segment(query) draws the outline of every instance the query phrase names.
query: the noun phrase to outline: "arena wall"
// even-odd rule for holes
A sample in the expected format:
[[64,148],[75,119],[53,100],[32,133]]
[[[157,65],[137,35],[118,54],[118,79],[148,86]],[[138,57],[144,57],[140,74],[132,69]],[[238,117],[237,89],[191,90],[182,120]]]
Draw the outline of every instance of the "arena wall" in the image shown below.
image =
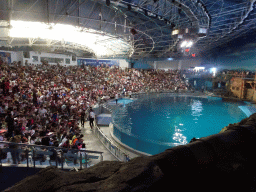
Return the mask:
[[[61,65],[69,66],[73,66],[77,65],[77,57],[73,57],[72,59],[72,55],[59,54],[47,53],[43,52],[31,51],[26,52],[20,51],[17,52],[11,51],[0,50],[0,53],[10,53],[11,60],[10,58],[9,61],[6,61],[10,63],[21,61],[21,65],[25,65],[26,62],[29,63],[37,65],[42,63],[41,60],[41,59],[46,58],[51,58],[51,60],[55,60],[55,62],[49,62],[49,64],[55,65],[57,64],[56,61],[61,60],[64,62],[57,62]],[[127,68],[130,67],[128,62],[124,59],[119,59],[121,60],[117,60],[119,64],[119,67],[123,68]]]
[[200,66],[201,64],[201,59],[188,59],[184,60],[166,60],[150,62],[149,64],[152,68],[157,69],[171,69],[175,70],[179,69],[188,69],[192,67]]

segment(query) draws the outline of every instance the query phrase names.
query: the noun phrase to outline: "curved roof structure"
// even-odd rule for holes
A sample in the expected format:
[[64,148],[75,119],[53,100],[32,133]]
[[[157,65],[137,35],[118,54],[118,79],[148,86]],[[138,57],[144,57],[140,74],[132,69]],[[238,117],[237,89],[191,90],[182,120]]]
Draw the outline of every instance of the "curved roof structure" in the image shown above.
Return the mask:
[[[148,58],[159,58],[180,57],[187,53],[200,53],[210,51],[216,47],[230,41],[248,32],[255,30],[256,23],[255,6],[255,0],[153,0],[18,0],[0,0],[0,45],[7,47],[30,47],[34,49],[38,49],[38,47],[51,50],[72,52],[78,54],[82,54],[89,57],[108,58],[131,58],[135,59]],[[15,21],[29,22],[28,26],[24,23],[18,25],[21,29],[14,25]],[[184,41],[190,41],[192,47],[181,46]],[[35,36],[29,37],[29,32],[34,31]],[[45,26],[41,28],[38,23],[40,23]],[[12,34],[16,28],[16,36]],[[53,31],[55,35],[49,33]],[[60,24],[63,28],[59,28]],[[74,38],[67,37],[73,36]]]

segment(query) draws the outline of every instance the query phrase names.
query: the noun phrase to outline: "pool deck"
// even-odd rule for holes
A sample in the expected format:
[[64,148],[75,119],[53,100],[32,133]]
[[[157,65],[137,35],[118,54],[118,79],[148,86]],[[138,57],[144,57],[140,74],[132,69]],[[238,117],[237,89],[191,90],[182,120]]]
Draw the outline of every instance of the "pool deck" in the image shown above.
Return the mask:
[[105,147],[100,141],[93,133],[89,125],[89,121],[86,121],[84,127],[81,126],[81,132],[84,136],[83,138],[86,145],[86,150],[98,151],[103,152],[103,161],[109,160],[110,161],[118,161]]

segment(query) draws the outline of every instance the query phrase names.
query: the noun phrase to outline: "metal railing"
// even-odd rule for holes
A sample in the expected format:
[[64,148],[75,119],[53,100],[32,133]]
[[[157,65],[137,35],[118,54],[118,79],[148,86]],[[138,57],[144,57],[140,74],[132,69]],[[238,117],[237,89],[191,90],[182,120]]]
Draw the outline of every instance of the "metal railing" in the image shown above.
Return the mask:
[[130,161],[130,157],[117,146],[102,132],[98,126],[96,126],[93,131],[95,136],[97,137],[110,153],[116,157],[119,161],[127,162]]
[[[94,134],[100,141],[105,147],[114,157],[120,161],[126,162],[130,161],[130,158],[128,154],[127,154],[119,147],[112,141],[101,131],[96,122],[96,125],[93,132]],[[102,107],[109,111],[110,113],[114,113],[113,112],[117,106],[112,107],[106,103],[101,103],[100,102],[99,107]],[[112,99],[112,101],[115,101],[115,99]],[[109,101],[111,101],[110,99]]]
[[82,169],[97,163],[103,160],[103,152],[86,150],[82,150],[66,148],[49,146],[38,145],[19,143],[0,141],[0,166],[7,165],[15,165],[19,164],[19,166],[35,167],[44,167],[54,165],[57,167],[61,167],[61,169],[66,169],[77,168]]

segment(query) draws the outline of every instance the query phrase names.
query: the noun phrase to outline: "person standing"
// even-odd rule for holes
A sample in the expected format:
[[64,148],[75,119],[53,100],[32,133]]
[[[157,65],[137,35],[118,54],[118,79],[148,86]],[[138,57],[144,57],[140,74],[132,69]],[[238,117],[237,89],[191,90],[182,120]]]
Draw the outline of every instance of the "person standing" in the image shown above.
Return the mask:
[[15,127],[14,126],[14,119],[12,115],[11,116],[11,111],[8,111],[7,116],[5,120],[7,124],[8,129],[7,138],[11,138],[13,136],[13,132]]
[[93,124],[95,118],[95,114],[92,108],[90,108],[89,115],[89,120],[91,129],[92,129],[94,125]]
[[4,84],[5,87],[4,92],[4,96],[8,96],[9,95],[9,91],[10,85],[9,79],[6,79],[6,80]]
[[82,110],[81,115],[81,124],[84,128],[85,116],[85,112],[86,111]]
[[37,106],[37,95],[36,90],[33,90],[33,103],[36,108]]
[[18,145],[12,144],[15,143],[20,143],[21,139],[21,136],[19,135],[15,135],[17,136],[11,137],[9,141],[14,143],[10,144],[9,143],[9,147],[11,150],[11,154],[13,162],[13,164],[18,164],[16,163],[20,164],[20,149],[19,151],[20,147]]
[[117,92],[115,96],[116,103],[117,105],[118,99],[118,94]]

